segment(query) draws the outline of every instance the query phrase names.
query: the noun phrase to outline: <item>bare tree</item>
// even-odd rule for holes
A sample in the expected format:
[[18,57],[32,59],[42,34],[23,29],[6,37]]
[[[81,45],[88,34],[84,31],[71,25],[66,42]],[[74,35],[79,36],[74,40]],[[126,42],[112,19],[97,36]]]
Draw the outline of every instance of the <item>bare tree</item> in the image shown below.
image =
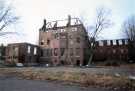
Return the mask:
[[128,44],[129,42],[129,55],[130,59],[135,59],[135,55],[134,57],[135,51],[135,16],[133,15],[129,17],[123,24],[122,28],[124,32],[126,35],[126,36],[129,40]]
[[111,23],[110,16],[110,10],[102,7],[103,8],[98,8],[97,10],[95,22],[93,25],[94,26],[91,26],[90,30],[93,32],[88,33],[88,37],[90,41],[90,57],[88,63],[88,67],[91,63],[93,58],[94,52],[96,45],[96,40],[98,36],[101,32],[103,30],[109,27]]
[[14,15],[11,7],[11,3],[10,5],[5,4],[5,2],[6,1],[2,0],[0,2],[0,30],[1,34],[0,32],[0,36],[7,34],[13,33],[11,32],[1,32],[2,31],[3,31],[5,27],[7,27],[11,24],[15,23],[18,19],[18,17]]
[[125,33],[127,38],[132,42],[135,42],[135,16],[132,16],[130,17],[125,21],[123,25],[123,29]]

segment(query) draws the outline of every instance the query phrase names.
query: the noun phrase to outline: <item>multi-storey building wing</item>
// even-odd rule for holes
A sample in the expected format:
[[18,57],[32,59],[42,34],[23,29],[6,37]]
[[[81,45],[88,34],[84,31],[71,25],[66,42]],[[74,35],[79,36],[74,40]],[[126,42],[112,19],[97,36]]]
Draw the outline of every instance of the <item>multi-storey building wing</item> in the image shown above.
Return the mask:
[[42,50],[40,61],[43,63],[45,63],[49,62],[54,65],[83,65],[87,63],[88,59],[86,52],[89,48],[87,37],[87,33],[83,25],[79,19],[77,18],[72,18],[69,16],[67,20],[61,20],[50,22],[46,22],[46,20],[44,20],[44,22],[43,26],[39,31],[39,45],[42,49]]

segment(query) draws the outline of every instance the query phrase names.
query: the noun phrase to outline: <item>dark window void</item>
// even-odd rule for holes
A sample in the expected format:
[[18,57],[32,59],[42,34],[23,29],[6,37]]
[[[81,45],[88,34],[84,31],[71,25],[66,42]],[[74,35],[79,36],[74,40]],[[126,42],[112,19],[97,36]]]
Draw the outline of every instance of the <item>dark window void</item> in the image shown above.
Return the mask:
[[52,56],[52,49],[50,49],[50,56]]
[[41,56],[43,56],[43,50],[41,50]]
[[54,63],[57,63],[57,60],[54,60]]
[[58,48],[54,48],[54,56],[57,56],[58,54]]
[[80,60],[77,60],[76,63],[77,66],[80,66]]
[[50,45],[50,41],[51,40],[47,39],[47,45]]
[[60,52],[61,50],[61,56],[63,56],[65,51],[65,48],[61,48]]
[[80,37],[77,37],[76,40],[77,43],[80,43]]
[[52,56],[52,49],[46,49],[46,56]]
[[49,49],[46,49],[46,55],[49,56],[50,52],[49,54]]
[[64,60],[59,61],[61,62],[61,65],[64,65]]
[[54,36],[56,38],[60,37],[59,36],[57,32]]
[[66,37],[66,33],[60,33],[60,37],[61,39],[65,39]]
[[80,52],[80,48],[76,48],[76,55],[79,56]]
[[44,45],[44,43],[42,42],[39,44]]
[[73,56],[73,48],[70,48],[70,56]]
[[31,61],[31,56],[28,56],[28,60]]
[[72,39],[74,37],[71,35],[69,35],[69,38]]

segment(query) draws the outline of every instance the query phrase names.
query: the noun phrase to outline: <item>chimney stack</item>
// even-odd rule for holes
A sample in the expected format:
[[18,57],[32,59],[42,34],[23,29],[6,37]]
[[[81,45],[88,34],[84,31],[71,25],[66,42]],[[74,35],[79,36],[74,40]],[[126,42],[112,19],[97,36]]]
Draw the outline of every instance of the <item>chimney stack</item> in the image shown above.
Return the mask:
[[46,19],[44,19],[43,30],[46,31]]
[[72,16],[68,15],[68,21],[67,26],[70,26],[71,24],[71,17]]

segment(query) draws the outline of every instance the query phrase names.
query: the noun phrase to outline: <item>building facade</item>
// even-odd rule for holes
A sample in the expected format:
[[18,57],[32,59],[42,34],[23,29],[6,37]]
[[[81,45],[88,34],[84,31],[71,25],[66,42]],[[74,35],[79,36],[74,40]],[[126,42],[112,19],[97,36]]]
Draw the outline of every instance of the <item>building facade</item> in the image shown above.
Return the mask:
[[[91,54],[90,51],[91,44],[89,40],[88,34],[84,26],[81,21],[77,18],[72,18],[68,15],[68,19],[63,20],[59,20],[50,22],[46,22],[46,20],[44,20],[44,24],[43,25],[39,30],[39,45],[34,45],[27,43],[18,43],[10,44],[6,47],[5,58],[5,64],[8,65],[16,65],[17,63],[21,63],[26,66],[37,65],[39,64],[42,65],[48,64],[56,66],[59,65],[74,65],[78,66],[87,65]],[[134,56],[134,50],[130,49],[133,52],[129,52],[129,40],[127,39],[118,39],[116,40],[102,40],[96,41],[96,47],[94,51],[93,62],[97,62],[99,61],[101,62],[106,61],[115,60],[118,62],[126,62],[131,58],[130,55],[131,55],[133,60]]]
[[12,44],[9,44],[6,48],[6,57],[5,64],[8,65],[17,65],[19,63],[23,64],[25,66],[37,65],[39,62],[38,62],[40,54],[40,48],[37,46],[32,44],[26,43],[16,43]]
[[49,63],[53,65],[84,65],[86,64],[88,60],[88,56],[87,52],[89,48],[87,36],[87,33],[83,25],[80,20],[76,18],[72,18],[69,16],[67,20],[61,20],[50,22],[46,22],[46,20],[44,20],[44,22],[43,26],[39,31],[39,46],[40,46],[42,50],[40,60],[41,63]]
[[103,40],[97,41],[96,47],[94,55],[94,61],[103,61],[101,62],[108,60],[108,61],[110,60],[114,60],[120,62],[127,62],[129,58],[129,52],[128,47],[129,49],[128,41],[130,40],[126,39],[117,39],[115,40]]

